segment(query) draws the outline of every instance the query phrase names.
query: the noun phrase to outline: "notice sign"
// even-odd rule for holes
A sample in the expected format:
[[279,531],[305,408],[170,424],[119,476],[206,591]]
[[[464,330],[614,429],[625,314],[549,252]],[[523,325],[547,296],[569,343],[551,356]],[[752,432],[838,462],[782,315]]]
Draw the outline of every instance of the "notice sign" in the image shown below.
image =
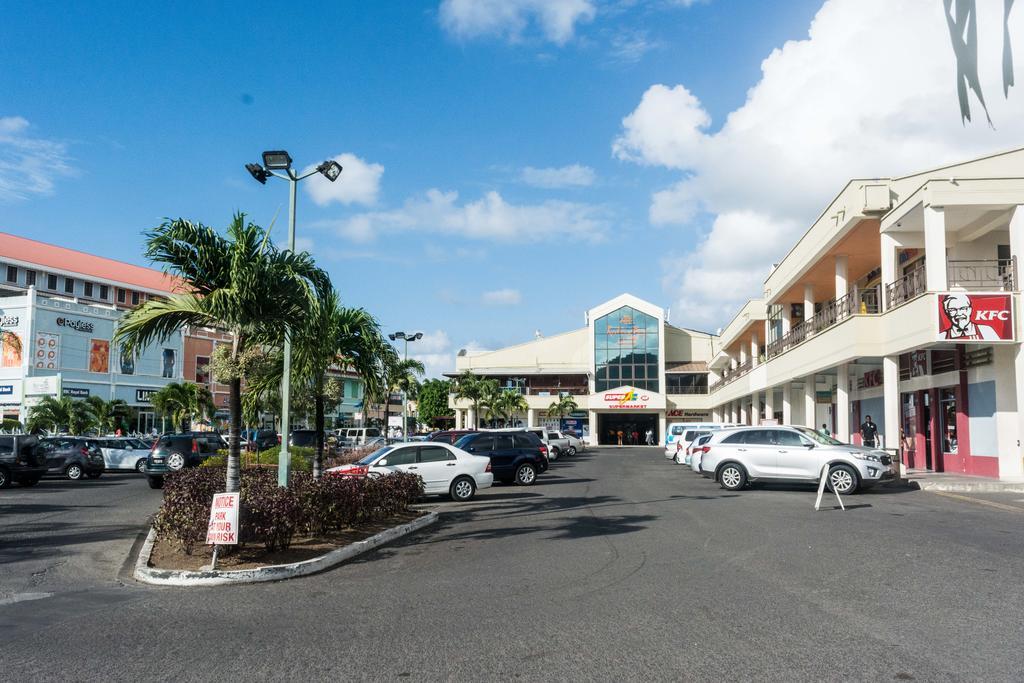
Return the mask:
[[238,544],[238,517],[239,493],[234,493],[221,493],[215,494],[212,503],[206,543],[218,545],[225,544]]

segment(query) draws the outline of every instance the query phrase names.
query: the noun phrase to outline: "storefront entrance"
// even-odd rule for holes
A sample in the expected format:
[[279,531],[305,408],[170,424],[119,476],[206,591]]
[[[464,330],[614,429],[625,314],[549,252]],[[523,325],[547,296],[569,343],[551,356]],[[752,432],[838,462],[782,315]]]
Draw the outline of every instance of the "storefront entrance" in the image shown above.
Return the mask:
[[646,441],[646,435],[649,429],[653,435],[653,443],[660,443],[660,436],[658,430],[658,413],[616,413],[614,414],[598,414],[597,429],[598,443],[602,445],[644,445]]

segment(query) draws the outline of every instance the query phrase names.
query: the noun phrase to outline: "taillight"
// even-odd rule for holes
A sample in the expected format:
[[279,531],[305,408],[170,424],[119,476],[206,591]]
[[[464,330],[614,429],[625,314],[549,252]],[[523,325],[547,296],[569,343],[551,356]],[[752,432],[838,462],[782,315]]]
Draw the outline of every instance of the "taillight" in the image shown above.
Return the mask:
[[540,449],[541,454],[545,456],[545,458],[548,454],[548,450],[546,445],[541,444],[539,447]]
[[199,449],[197,440],[193,438],[192,442],[192,446],[191,450],[193,454],[195,454],[199,453]]
[[485,468],[484,472],[492,472],[491,463],[489,459],[488,462]]
[[707,453],[710,452],[711,448],[710,446],[704,446],[700,449],[703,455]]
[[676,446],[676,450],[677,452],[682,449],[682,444],[681,442],[677,442]]

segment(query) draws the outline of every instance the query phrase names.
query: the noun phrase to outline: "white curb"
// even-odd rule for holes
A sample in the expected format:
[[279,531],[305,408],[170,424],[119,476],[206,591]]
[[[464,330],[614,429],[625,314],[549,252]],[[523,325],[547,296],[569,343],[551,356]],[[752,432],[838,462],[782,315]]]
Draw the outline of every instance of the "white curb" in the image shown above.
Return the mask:
[[946,482],[911,479],[921,490],[929,491],[966,493],[973,492],[999,492],[1024,493],[1024,483],[1014,482],[1001,482],[997,480],[989,481],[956,481]]
[[135,565],[134,578],[138,581],[151,584],[173,586],[211,586],[276,581],[314,574],[344,562],[361,554],[437,522],[438,512],[433,511],[409,523],[383,531],[371,537],[331,551],[321,556],[300,562],[249,569],[226,571],[167,570],[147,566],[157,536],[152,527],[141,549]]

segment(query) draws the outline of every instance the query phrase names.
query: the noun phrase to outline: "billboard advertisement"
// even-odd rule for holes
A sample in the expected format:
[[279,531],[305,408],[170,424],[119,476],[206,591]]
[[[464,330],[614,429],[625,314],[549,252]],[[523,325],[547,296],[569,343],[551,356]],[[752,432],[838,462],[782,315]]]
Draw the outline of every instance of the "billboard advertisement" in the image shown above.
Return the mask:
[[60,335],[52,334],[41,332],[36,333],[33,355],[33,364],[35,368],[53,370],[59,369],[60,361]]
[[978,294],[962,292],[948,292],[937,295],[938,319],[937,341],[966,342],[985,341],[987,342],[1014,341],[1013,298],[1011,294]]

